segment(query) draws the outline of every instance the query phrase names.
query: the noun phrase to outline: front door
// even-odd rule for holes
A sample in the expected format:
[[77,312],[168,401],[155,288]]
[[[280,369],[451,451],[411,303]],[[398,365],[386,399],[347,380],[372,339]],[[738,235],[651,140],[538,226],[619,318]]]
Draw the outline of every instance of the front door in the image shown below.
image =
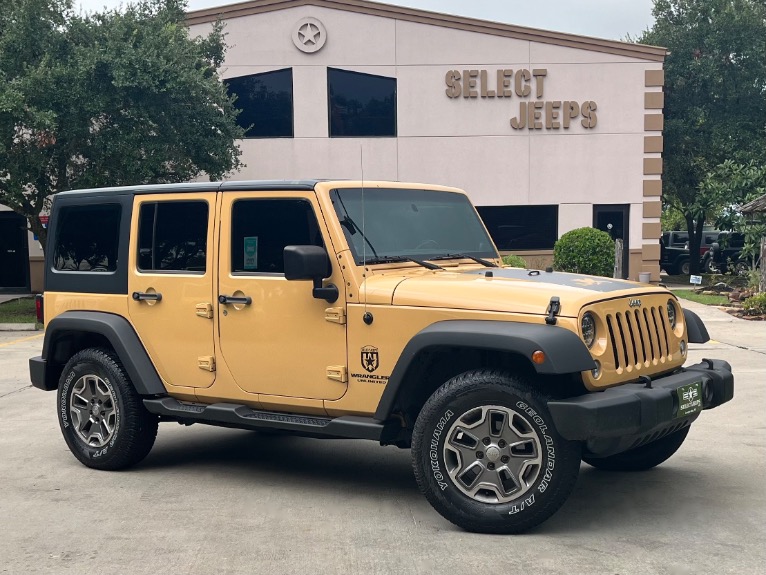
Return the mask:
[[627,280],[629,272],[629,205],[594,205],[594,227],[610,234],[613,240],[620,239],[623,241],[623,264],[621,277]]
[[284,278],[283,251],[286,245],[326,245],[327,231],[321,221],[314,193],[308,192],[297,197],[295,192],[267,194],[262,192],[242,193],[227,192],[222,195],[219,264],[219,297],[225,301],[218,304],[220,346],[224,360],[239,387],[250,393],[312,399],[338,399],[345,393],[346,325],[328,320],[327,308],[344,307],[345,294],[342,278],[336,264],[331,279],[340,288],[340,297],[335,303],[313,298],[311,281],[289,281]]
[[216,193],[197,193],[142,195],[136,196],[133,215],[129,271],[129,310],[130,318],[162,379],[167,385],[186,387],[210,387],[215,378],[214,335],[213,314],[215,309],[213,297],[214,269],[214,232]]
[[29,259],[26,221],[24,217],[14,212],[0,212],[0,292],[21,293],[28,293],[30,289],[29,282]]

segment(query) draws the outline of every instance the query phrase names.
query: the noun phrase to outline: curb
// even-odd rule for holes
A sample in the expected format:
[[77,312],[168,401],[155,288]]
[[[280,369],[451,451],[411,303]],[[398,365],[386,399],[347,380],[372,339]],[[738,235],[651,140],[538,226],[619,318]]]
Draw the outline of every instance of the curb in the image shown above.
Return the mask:
[[34,323],[0,323],[0,332],[3,331],[43,331],[40,329],[38,329]]

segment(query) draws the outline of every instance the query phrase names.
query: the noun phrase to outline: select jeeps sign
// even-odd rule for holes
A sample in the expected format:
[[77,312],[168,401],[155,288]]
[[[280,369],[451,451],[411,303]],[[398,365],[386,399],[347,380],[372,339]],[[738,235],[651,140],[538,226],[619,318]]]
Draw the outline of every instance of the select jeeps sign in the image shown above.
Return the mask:
[[570,100],[544,100],[545,82],[548,73],[547,69],[499,69],[495,70],[479,69],[470,70],[450,70],[445,74],[446,94],[451,99],[463,98],[502,99],[521,98],[518,107],[518,114],[510,119],[510,124],[513,129],[548,130],[568,129],[579,121],[583,128],[592,129],[597,125],[597,102],[588,100],[581,102]]

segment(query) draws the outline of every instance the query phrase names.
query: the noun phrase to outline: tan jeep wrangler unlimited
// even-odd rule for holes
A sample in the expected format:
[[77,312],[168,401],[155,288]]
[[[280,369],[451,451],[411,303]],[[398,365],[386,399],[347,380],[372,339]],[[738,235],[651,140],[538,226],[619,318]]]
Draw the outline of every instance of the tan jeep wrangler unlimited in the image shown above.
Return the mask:
[[543,522],[563,504],[575,484],[581,461],[601,469],[644,470],[662,463],[679,448],[700,411],[728,402],[734,393],[730,365],[718,359],[683,367],[689,343],[708,341],[705,325],[666,289],[608,278],[504,267],[481,220],[463,192],[445,187],[383,182],[296,181],[203,183],[73,191],[54,196],[45,277],[46,331],[42,356],[30,359],[31,380],[38,389],[58,390],[57,412],[63,436],[75,457],[90,468],[114,470],[136,464],[150,452],[160,421],[206,424],[328,438],[363,438],[411,449],[413,469],[420,488],[437,512],[466,530],[495,533],[517,533]]

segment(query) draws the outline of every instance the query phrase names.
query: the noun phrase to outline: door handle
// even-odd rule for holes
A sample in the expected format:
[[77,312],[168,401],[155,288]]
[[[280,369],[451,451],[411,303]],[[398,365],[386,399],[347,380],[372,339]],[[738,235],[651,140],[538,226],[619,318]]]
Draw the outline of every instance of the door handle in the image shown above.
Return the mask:
[[218,300],[219,303],[225,305],[229,304],[242,305],[250,305],[252,302],[252,298],[249,296],[239,297],[223,295],[219,295]]
[[158,302],[162,300],[162,294],[158,292],[154,293],[138,292],[132,292],[132,299],[136,301],[154,301]]

